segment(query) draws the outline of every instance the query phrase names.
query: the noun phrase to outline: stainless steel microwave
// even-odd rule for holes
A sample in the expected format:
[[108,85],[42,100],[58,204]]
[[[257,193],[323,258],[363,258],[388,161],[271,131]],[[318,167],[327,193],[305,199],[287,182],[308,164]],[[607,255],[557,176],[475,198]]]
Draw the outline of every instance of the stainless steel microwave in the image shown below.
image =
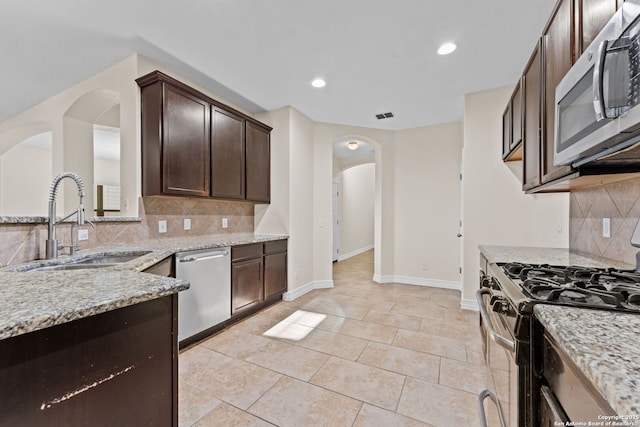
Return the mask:
[[620,8],[556,87],[554,163],[558,165],[570,164],[577,167],[594,162],[616,164],[640,163],[640,0],[626,0]]

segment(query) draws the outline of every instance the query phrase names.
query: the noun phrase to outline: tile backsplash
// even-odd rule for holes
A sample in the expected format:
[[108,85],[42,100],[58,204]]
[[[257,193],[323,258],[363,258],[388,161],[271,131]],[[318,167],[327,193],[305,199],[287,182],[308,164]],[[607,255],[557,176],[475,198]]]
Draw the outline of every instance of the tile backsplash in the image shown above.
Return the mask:
[[[142,221],[126,222],[95,222],[95,228],[85,226],[89,233],[89,240],[78,243],[84,250],[104,246],[115,246],[132,245],[176,237],[193,237],[237,233],[254,233],[254,207],[253,203],[214,200],[161,197],[145,197],[139,199],[139,215]],[[0,224],[0,266],[13,265],[44,257],[44,244],[47,237],[47,224]],[[65,223],[57,227],[57,238],[67,245],[70,241],[71,223]],[[158,233],[158,223],[161,219],[167,221],[167,233]],[[191,230],[184,230],[183,226],[185,217],[191,220]],[[227,218],[228,228],[222,228],[222,218]]]
[[[640,249],[631,246],[630,240],[634,230],[640,218],[640,177],[629,180],[571,192],[570,198],[570,248],[615,260],[635,265],[635,255]],[[603,218],[610,218],[610,238],[603,237]]]

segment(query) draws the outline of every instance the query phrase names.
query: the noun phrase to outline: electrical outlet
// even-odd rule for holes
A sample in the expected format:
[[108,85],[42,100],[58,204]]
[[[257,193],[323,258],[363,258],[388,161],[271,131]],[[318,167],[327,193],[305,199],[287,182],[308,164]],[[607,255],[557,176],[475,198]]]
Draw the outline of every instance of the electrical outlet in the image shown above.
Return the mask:
[[129,203],[128,199],[123,199],[122,202],[122,211],[126,213],[129,209]]
[[602,236],[605,238],[610,238],[611,236],[611,227],[610,218],[603,218],[602,223]]
[[421,265],[421,270],[426,271],[427,269],[427,263],[425,262],[424,261]]
[[226,218],[222,218],[222,226],[223,230],[224,228],[228,228],[228,219]]
[[184,230],[190,230],[191,228],[191,220],[189,218],[185,218],[184,221]]
[[158,229],[159,233],[166,233],[167,231],[167,221],[165,220],[162,220],[158,221]]
[[86,229],[79,229],[78,232],[78,241],[84,241],[88,240],[89,236],[88,235],[88,230]]

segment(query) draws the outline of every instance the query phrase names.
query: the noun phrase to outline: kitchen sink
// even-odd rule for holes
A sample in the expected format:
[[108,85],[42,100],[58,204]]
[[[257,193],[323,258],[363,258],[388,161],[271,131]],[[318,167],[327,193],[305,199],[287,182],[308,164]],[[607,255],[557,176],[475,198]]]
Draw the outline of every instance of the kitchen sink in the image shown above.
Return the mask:
[[103,255],[90,256],[86,258],[63,264],[47,265],[26,270],[28,271],[47,271],[70,270],[75,270],[101,268],[116,266],[134,260],[151,252],[152,251],[143,251],[125,255],[121,254]]
[[107,264],[111,265],[125,263],[133,260],[151,252],[149,251],[145,252],[139,252],[135,254],[125,255],[104,255],[93,257],[88,258],[76,261],[71,263],[73,265],[98,265]]
[[118,263],[104,263],[100,264],[63,264],[46,266],[38,267],[27,271],[30,271],[28,272],[43,271],[73,270],[90,269],[101,268],[119,265]]

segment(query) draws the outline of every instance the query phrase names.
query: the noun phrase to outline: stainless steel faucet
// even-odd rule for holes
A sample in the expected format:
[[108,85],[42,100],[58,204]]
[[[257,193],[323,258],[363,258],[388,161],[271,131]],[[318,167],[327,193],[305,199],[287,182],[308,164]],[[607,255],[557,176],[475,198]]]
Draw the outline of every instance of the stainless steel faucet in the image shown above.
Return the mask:
[[[77,219],[76,223],[83,226],[85,222],[85,216],[83,204],[84,190],[84,186],[82,181],[79,176],[74,173],[66,172],[59,175],[53,180],[50,192],[49,199],[48,237],[46,241],[46,259],[53,259],[58,257],[58,251],[65,247],[62,243],[58,243],[56,239],[56,225],[77,214]],[[78,189],[79,201],[79,205],[78,209],[60,220],[56,222],[56,201],[58,185],[65,178],[71,178],[76,184]]]

